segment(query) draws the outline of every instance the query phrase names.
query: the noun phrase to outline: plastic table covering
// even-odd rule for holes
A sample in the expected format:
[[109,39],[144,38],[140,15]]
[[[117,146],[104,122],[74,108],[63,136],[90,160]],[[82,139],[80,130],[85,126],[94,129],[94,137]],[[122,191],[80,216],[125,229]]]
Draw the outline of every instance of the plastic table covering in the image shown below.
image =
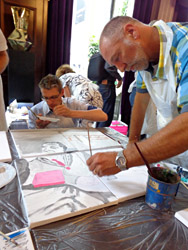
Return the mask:
[[[76,249],[87,250],[101,249],[108,250],[122,249],[137,250],[169,250],[188,250],[188,228],[174,217],[174,212],[188,207],[188,190],[180,184],[178,194],[170,211],[166,212],[160,212],[149,207],[145,202],[145,196],[141,197],[120,203],[120,204],[101,209],[85,214],[32,229],[31,234],[35,248],[38,250],[62,250]],[[28,221],[24,206],[24,203],[18,178],[16,177],[11,183],[0,189],[0,230],[6,233],[28,226]],[[9,139],[11,150],[15,160],[18,161],[14,146],[10,137]],[[104,133],[110,131],[110,137],[114,133],[109,130],[103,130]]]

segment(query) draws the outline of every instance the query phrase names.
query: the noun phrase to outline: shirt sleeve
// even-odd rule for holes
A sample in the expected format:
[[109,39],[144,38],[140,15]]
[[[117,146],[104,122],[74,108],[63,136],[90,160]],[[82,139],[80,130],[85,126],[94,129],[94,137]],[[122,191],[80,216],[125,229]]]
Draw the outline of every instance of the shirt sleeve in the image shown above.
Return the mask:
[[70,98],[72,97],[68,98],[64,98],[64,105],[66,102],[67,107],[73,110],[89,110],[98,109],[98,107],[90,105],[91,104],[87,104],[74,98]]
[[115,79],[122,80],[122,78],[118,72],[116,67],[114,66],[109,65],[106,61],[105,63],[105,66],[104,67],[107,72],[113,77],[114,77]]
[[88,110],[88,107],[89,105],[83,102],[77,100],[77,99],[70,97],[66,98],[63,99],[64,104],[66,104],[68,108],[72,109],[73,110]]
[[179,80],[179,84],[177,90],[177,106],[180,113],[188,112],[188,62],[187,60],[186,65],[182,71],[182,69],[179,71],[183,73],[177,77],[181,80]]
[[36,118],[32,113],[31,111],[28,112],[29,116],[28,123],[28,128],[31,129],[35,129],[36,127]]
[[61,81],[63,89],[64,88],[67,86],[69,87],[70,84],[72,80],[72,77],[68,74],[70,73],[68,73],[63,75],[59,78]]
[[136,91],[140,93],[147,93],[148,92],[146,87],[145,82],[144,82],[140,72],[137,72],[136,83]]

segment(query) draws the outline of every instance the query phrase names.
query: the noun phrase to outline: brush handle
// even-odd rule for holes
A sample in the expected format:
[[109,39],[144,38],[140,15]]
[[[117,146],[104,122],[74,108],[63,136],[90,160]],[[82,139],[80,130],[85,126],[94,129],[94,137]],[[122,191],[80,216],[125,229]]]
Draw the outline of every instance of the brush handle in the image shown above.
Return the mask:
[[136,147],[144,162],[148,169],[149,174],[154,178],[156,177],[153,175],[153,174],[149,164],[140,150],[136,142],[134,143]]
[[90,156],[92,156],[91,144],[90,140],[89,127],[88,123],[87,122],[87,127],[88,135],[88,139],[90,152]]
[[17,246],[19,245],[16,241],[8,236],[2,232],[0,230],[0,234],[7,240],[11,242]]
[[36,113],[28,106],[27,108],[31,111],[34,116],[38,119],[38,117]]

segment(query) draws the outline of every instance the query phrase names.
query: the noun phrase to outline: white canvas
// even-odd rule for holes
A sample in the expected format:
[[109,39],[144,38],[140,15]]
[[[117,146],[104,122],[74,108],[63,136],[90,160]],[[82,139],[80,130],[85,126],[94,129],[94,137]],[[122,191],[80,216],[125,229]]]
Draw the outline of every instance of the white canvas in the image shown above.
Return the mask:
[[188,227],[188,208],[186,208],[186,209],[178,211],[175,213],[175,217],[180,221],[187,227]]
[[7,240],[0,234],[0,249],[3,250],[12,250],[10,249],[17,250],[34,250],[34,248],[31,237],[30,233],[28,228],[24,228],[19,230],[18,231],[12,232],[8,234],[7,235],[18,243],[18,246],[17,246],[13,243]]
[[[87,129],[77,129],[71,128],[73,129],[60,129],[52,130],[54,129],[36,130],[11,131],[17,150],[19,154],[20,158],[30,157],[60,153],[73,152],[88,150],[89,149],[88,134]],[[91,148],[93,149],[116,148],[120,148],[121,146],[119,143],[113,140],[99,131],[95,129],[90,128],[89,135],[90,133]]]
[[111,190],[118,199],[119,202],[132,199],[138,197],[145,195],[146,191],[147,182],[148,176],[147,167],[145,166],[140,166],[138,167],[133,167],[126,171],[122,171],[115,175],[101,177],[101,179],[106,186]]
[[[115,204],[117,204],[117,199],[113,193],[94,175],[89,170],[85,162],[89,155],[89,151],[85,152],[40,157],[36,158],[26,158],[25,160],[19,161],[18,170],[22,186],[22,188],[31,228],[77,215],[97,209]],[[51,171],[53,170],[61,170],[65,179],[65,183],[63,184],[39,187],[40,188],[34,188],[32,183],[36,173]]]
[[0,131],[0,162],[11,162],[12,160],[12,159],[9,146],[6,133],[5,131]]

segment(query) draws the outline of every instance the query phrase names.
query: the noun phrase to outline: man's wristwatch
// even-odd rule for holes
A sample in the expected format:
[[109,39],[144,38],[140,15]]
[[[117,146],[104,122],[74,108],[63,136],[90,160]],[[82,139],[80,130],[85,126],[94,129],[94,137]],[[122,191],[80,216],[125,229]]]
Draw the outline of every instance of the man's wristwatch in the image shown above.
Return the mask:
[[128,170],[127,165],[126,167],[126,162],[127,162],[125,157],[123,153],[123,150],[119,152],[118,153],[116,157],[115,162],[116,165],[121,171]]

